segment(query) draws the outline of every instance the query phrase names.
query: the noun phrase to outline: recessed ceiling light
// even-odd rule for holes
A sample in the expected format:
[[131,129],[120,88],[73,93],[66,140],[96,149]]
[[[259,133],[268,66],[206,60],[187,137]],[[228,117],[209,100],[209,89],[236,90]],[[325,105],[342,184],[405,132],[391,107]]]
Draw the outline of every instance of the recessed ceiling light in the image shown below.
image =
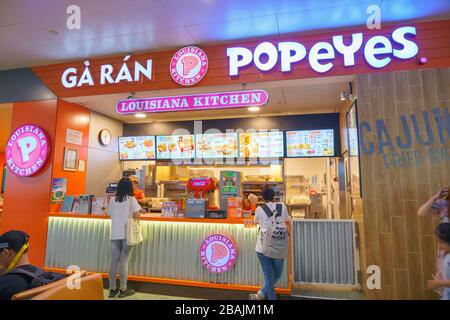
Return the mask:
[[146,118],[146,115],[141,113],[138,113],[134,115],[136,116],[134,117],[139,118]]
[[58,31],[53,29],[49,29],[49,31],[48,32],[53,35],[58,36],[60,35],[60,32]]
[[254,106],[253,107],[249,107],[248,110],[248,111],[252,112],[256,112],[260,111],[260,107]]

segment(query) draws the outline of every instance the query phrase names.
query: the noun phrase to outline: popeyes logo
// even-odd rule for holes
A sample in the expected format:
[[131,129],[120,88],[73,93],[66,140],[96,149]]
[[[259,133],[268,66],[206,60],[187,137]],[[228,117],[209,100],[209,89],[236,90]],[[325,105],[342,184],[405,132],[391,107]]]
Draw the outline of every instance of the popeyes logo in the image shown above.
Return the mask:
[[202,242],[200,252],[200,258],[203,265],[209,272],[218,273],[223,273],[228,271],[232,269],[236,262],[237,256],[237,248],[235,242],[229,237],[225,235],[221,234],[211,234]]
[[46,134],[40,127],[29,124],[18,127],[10,136],[6,146],[6,163],[11,172],[18,176],[23,177],[31,176],[37,173],[44,165],[48,157],[49,151],[49,140]]
[[195,84],[202,80],[206,73],[208,68],[208,59],[204,51],[197,47],[193,46],[189,46],[181,49],[176,52],[172,58],[170,64],[170,73],[174,81],[181,85],[190,86]]

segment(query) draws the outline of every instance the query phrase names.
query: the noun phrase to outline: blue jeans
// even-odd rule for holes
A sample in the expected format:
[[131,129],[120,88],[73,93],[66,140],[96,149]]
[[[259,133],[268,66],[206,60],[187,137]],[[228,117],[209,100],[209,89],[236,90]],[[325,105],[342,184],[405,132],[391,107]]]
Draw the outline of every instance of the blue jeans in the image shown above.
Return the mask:
[[261,253],[257,252],[257,255],[261,265],[263,272],[265,280],[264,285],[260,290],[260,294],[261,293],[269,300],[276,300],[275,286],[282,274],[283,270],[284,263],[284,259],[279,259],[271,258],[267,257]]
[[119,240],[110,240],[110,253],[109,276],[109,289],[115,290],[117,285],[116,280],[117,271],[119,272],[120,282],[120,290],[127,290],[128,266],[128,262],[132,252],[134,246],[128,246],[125,239],[121,239]]

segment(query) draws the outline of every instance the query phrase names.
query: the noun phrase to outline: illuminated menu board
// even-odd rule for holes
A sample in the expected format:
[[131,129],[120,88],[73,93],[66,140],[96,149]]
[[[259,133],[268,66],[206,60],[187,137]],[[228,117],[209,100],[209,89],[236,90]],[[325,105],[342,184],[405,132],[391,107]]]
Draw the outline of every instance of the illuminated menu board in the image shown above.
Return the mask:
[[119,160],[151,160],[155,159],[155,136],[136,136],[134,137],[119,137]]
[[310,157],[333,156],[335,155],[334,144],[334,135],[332,129],[325,130],[316,130],[294,131],[286,131],[287,157]]
[[256,133],[243,133],[239,134],[239,141],[240,145],[239,149],[239,156],[242,158],[250,158],[254,157],[265,158],[280,158],[284,157],[284,143],[283,132],[258,132]]
[[196,154],[197,158],[238,158],[238,137],[237,133],[220,133],[218,134],[204,134],[196,135]]
[[157,159],[191,159],[195,157],[195,145],[194,140],[195,140],[193,135],[172,135],[168,136],[157,136]]
[[349,147],[350,151],[350,156],[357,156],[359,155],[358,144],[358,135],[357,128],[348,128]]

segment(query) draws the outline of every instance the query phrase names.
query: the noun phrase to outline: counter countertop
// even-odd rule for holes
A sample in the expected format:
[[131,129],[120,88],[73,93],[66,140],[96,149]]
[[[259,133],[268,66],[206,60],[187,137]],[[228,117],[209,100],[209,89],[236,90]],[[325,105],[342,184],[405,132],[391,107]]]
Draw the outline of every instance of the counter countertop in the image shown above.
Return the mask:
[[[205,223],[240,224],[244,224],[245,218],[239,219],[206,219],[198,218],[198,219],[179,217],[163,217],[154,215],[142,214],[141,217],[141,221],[153,221],[176,222],[182,222]],[[80,214],[74,213],[50,213],[48,217],[57,217],[74,218],[81,219],[85,218],[98,219],[108,219],[111,217],[107,215]]]

